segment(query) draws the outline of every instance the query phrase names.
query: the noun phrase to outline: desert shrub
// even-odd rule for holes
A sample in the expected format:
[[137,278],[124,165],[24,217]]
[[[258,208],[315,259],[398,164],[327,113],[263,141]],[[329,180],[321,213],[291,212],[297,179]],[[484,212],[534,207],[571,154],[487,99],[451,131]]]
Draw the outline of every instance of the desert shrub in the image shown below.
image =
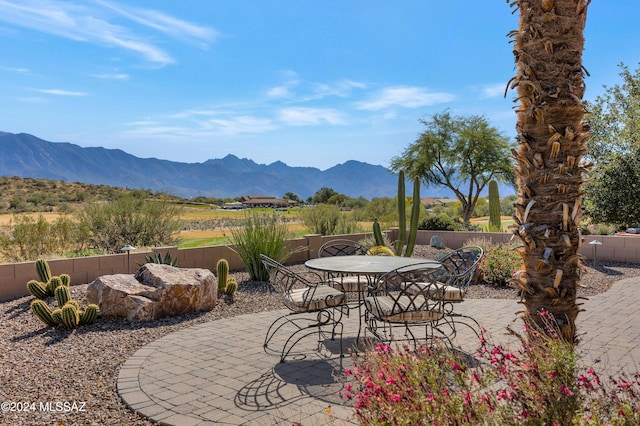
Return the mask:
[[[341,393],[343,398],[354,401],[355,416],[360,425],[559,425],[625,425],[640,424],[640,376],[623,376],[605,381],[592,369],[581,371],[578,367],[579,358],[572,345],[560,339],[551,318],[544,333],[531,327],[525,328],[529,340],[520,335],[521,347],[515,350],[499,345],[489,344],[483,332],[476,360],[446,347],[424,347],[379,345],[371,350],[354,355],[355,369],[345,369],[347,383]],[[539,315],[548,316],[543,310]]]
[[428,216],[419,223],[418,228],[420,230],[427,230],[450,231],[458,231],[463,230],[462,224],[446,214],[442,213],[441,214]]
[[494,286],[501,287],[506,287],[514,272],[522,268],[522,259],[520,255],[513,244],[491,244],[486,246],[485,252],[479,266],[480,275],[483,281]]
[[312,233],[323,235],[328,235],[351,234],[359,231],[359,227],[356,218],[348,212],[341,212],[339,208],[335,205],[327,204],[319,204],[314,207],[301,210],[300,216],[306,228]]
[[181,221],[179,220],[180,208],[174,204],[163,201],[149,201],[134,196],[124,195],[106,203],[94,203],[86,205],[83,210],[78,213],[80,224],[86,229],[90,239],[90,247],[100,252],[115,253],[128,244],[139,247],[154,247],[170,245],[175,243],[174,234],[181,229]]
[[234,249],[243,262],[251,280],[258,281],[269,281],[269,272],[261,262],[260,254],[263,254],[279,262],[283,263],[292,253],[285,242],[290,236],[287,224],[274,214],[262,214],[251,212],[245,216],[244,224],[237,228],[231,228],[230,242],[234,245]]
[[0,254],[9,261],[16,262],[27,261],[51,255],[63,255],[70,251],[83,250],[83,234],[79,225],[67,216],[63,215],[50,223],[41,214],[36,218],[21,214],[14,216],[10,224],[4,226],[0,233]]

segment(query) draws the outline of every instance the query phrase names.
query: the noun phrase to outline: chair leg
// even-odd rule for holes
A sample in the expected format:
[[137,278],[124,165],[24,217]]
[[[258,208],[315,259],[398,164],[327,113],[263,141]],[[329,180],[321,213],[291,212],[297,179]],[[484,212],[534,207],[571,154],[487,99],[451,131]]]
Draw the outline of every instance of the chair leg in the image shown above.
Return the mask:
[[[280,357],[280,362],[284,362],[298,342],[310,335],[318,333],[318,343],[322,343],[322,338],[323,332],[322,327],[331,326],[331,339],[334,340],[337,334],[339,338],[340,350],[340,356],[343,356],[342,340],[343,326],[341,321],[342,315],[342,311],[339,307],[340,315],[336,316],[334,308],[316,311],[316,319],[300,317],[301,313],[290,313],[280,317],[272,323],[267,332],[263,346],[266,353],[279,353]],[[276,351],[269,347],[271,341],[282,328],[290,324],[295,330],[289,335],[284,343],[281,351]]]

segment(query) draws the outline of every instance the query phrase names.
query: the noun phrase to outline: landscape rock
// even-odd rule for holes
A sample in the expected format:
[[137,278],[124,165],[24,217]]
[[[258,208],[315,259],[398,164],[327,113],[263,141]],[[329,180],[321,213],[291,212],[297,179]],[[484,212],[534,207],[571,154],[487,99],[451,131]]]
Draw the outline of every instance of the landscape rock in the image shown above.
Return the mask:
[[439,249],[444,249],[447,247],[446,246],[442,237],[438,235],[433,235],[430,240],[430,246]]
[[102,276],[96,279],[88,286],[86,296],[89,302],[98,304],[102,316],[126,318],[130,321],[137,320],[146,321],[214,308],[217,301],[217,282],[213,273],[207,269],[195,268],[179,268],[163,264],[155,264],[149,263],[140,268],[135,275],[125,274],[119,274]]

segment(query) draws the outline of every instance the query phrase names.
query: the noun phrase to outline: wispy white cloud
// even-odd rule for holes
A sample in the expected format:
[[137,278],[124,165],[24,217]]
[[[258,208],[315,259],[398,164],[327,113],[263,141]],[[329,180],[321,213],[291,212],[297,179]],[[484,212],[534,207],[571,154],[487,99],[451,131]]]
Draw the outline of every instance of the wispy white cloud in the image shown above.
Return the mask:
[[291,96],[291,93],[289,88],[285,86],[278,86],[272,88],[267,91],[267,97],[272,98],[285,98]]
[[30,70],[25,68],[11,67],[0,67],[0,69],[12,72],[21,73],[29,73],[30,71]]
[[59,96],[86,96],[89,94],[85,92],[72,91],[61,89],[30,89],[32,90],[40,93]]
[[95,0],[98,3],[141,25],[151,28],[188,43],[194,44],[201,48],[208,48],[209,43],[215,40],[219,35],[215,30],[176,18],[159,11],[148,9],[136,8],[118,4],[114,2]]
[[102,79],[119,80],[129,80],[130,76],[128,74],[122,73],[115,73],[111,74],[93,74],[93,78],[94,77]]
[[320,83],[316,84],[313,90],[314,95],[321,98],[330,96],[345,97],[349,96],[352,93],[353,89],[366,89],[367,85],[364,83],[347,79],[332,83]]
[[216,37],[217,33],[212,29],[187,22],[153,10],[132,8],[126,9],[113,2],[98,1],[89,5],[57,0],[23,0],[19,3],[4,0],[0,0],[0,20],[14,26],[26,28],[78,41],[111,47],[117,47],[138,53],[151,62],[163,65],[175,62],[168,52],[149,41],[148,35],[138,34],[131,28],[109,22],[114,11],[119,17],[123,16],[132,22],[160,32],[176,39],[206,48]]
[[325,123],[333,125],[344,125],[346,122],[341,113],[334,109],[318,108],[303,108],[288,108],[280,110],[278,114],[279,119],[287,125],[298,126],[315,126]]
[[356,109],[376,111],[391,107],[415,108],[442,103],[450,102],[456,98],[453,94],[444,92],[430,92],[424,88],[418,87],[403,86],[401,87],[392,87],[384,89],[369,100],[356,103]]
[[499,83],[497,84],[489,85],[482,87],[481,94],[481,98],[484,99],[491,98],[500,97],[504,96],[505,89],[506,87],[506,83]]
[[234,135],[246,133],[262,133],[277,128],[270,119],[248,116],[238,116],[226,119],[218,118],[213,118],[202,124],[206,127],[225,135]]

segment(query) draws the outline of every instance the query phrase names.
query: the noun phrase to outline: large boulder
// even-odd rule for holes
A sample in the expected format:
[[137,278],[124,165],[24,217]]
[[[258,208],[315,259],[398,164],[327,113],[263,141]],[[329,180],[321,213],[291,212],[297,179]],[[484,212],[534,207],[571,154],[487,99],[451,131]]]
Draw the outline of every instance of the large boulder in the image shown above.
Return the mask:
[[193,268],[185,269],[163,264],[157,264],[149,263],[140,268],[135,275],[119,274],[102,276],[94,280],[88,287],[86,296],[89,302],[99,305],[101,314],[105,317],[122,317],[131,320],[151,320],[214,308],[217,301],[217,282],[213,273],[207,269]]

